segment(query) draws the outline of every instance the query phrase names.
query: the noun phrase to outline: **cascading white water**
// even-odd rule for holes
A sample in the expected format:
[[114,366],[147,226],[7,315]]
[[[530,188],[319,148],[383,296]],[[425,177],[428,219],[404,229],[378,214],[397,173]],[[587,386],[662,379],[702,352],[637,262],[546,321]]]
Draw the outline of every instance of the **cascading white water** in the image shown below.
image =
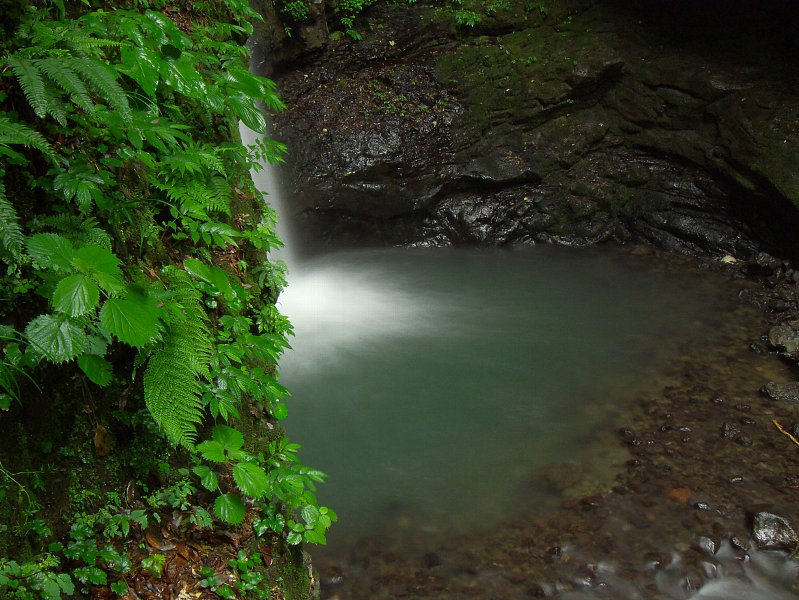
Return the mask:
[[[270,205],[279,214],[276,229],[277,236],[284,242],[284,248],[274,249],[270,254],[270,258],[284,261],[289,267],[294,261],[293,250],[294,246],[291,242],[291,235],[287,211],[281,200],[280,188],[278,180],[278,169],[275,165],[267,164],[261,164],[261,170],[251,170],[251,176],[258,190],[265,194]],[[245,147],[254,146],[263,136],[240,122],[239,129],[242,142]]]

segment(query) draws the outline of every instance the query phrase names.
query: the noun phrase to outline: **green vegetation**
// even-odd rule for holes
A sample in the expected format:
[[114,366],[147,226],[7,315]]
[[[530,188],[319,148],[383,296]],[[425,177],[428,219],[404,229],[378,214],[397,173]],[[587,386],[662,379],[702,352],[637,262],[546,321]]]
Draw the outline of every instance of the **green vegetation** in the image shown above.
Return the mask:
[[214,520],[246,529],[251,542],[225,571],[202,576],[221,598],[248,593],[265,598],[272,583],[258,551],[264,544],[323,543],[335,513],[317,504],[314,487],[324,475],[297,462],[297,446],[285,439],[277,422],[287,417],[286,390],[276,381],[274,368],[292,329],[273,304],[284,283],[285,265],[267,261],[267,251],[281,244],[274,232],[275,214],[252,185],[248,170],[282,160],[283,146],[267,139],[248,150],[238,142],[237,121],[265,134],[267,124],[258,104],[281,110],[273,82],[249,73],[243,43],[256,16],[244,0],[170,3],[140,0],[99,3],[53,1],[43,2],[4,1],[3,76],[0,80],[0,258],[3,262],[0,355],[0,518],[0,596],[12,598],[56,598],[100,584],[121,595],[143,573],[159,579],[167,559],[164,550],[144,544],[149,528],[168,516],[177,536],[211,531]]

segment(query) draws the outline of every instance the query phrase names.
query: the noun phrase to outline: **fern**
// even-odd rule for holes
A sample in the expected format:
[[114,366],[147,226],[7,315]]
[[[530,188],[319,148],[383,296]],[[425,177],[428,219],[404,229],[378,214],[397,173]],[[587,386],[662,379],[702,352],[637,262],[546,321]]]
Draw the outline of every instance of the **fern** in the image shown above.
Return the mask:
[[[18,222],[18,217],[14,208],[5,195],[5,189],[2,180],[0,180],[0,242],[7,252],[17,261],[22,257],[23,235]],[[5,173],[0,170],[0,178]]]
[[94,86],[98,94],[126,121],[132,120],[132,112],[125,93],[115,78],[113,69],[107,64],[91,58],[75,58],[73,63],[75,70]]
[[198,180],[191,180],[179,183],[168,183],[156,182],[155,186],[166,192],[169,199],[176,203],[181,213],[189,217],[207,221],[209,220],[208,212],[218,212],[230,215],[230,203],[231,195],[229,182],[222,186],[217,180],[225,181],[224,179],[213,177],[208,183]]
[[51,101],[51,97],[47,90],[46,84],[41,72],[35,65],[33,61],[28,59],[12,55],[8,57],[8,62],[12,69],[28,101],[35,113],[40,118],[45,118],[49,111]]
[[48,141],[39,133],[33,129],[21,123],[12,120],[5,115],[5,113],[0,113],[0,147],[14,144],[37,149],[57,164],[59,161]]
[[200,301],[200,297],[191,280],[185,272],[174,267],[164,269],[164,279],[172,293],[172,300],[181,309],[181,314],[169,323],[162,345],[150,358],[145,371],[144,380],[145,402],[154,419],[164,430],[168,439],[175,444],[192,449],[196,435],[196,424],[202,423],[204,406],[201,396],[203,389],[200,380],[208,375],[211,350],[211,336],[206,325],[206,314]]
[[71,67],[68,61],[56,58],[47,58],[37,61],[36,66],[43,72],[57,85],[69,95],[71,100],[86,112],[90,114],[94,113],[95,109],[88,90],[83,82],[77,74]]
[[61,124],[66,125],[66,114],[59,89],[68,94],[71,101],[90,114],[95,113],[95,106],[89,93],[89,87],[127,122],[132,121],[132,112],[125,93],[115,78],[113,69],[99,60],[86,57],[62,56],[52,56],[44,58],[26,58],[19,53],[8,57],[8,61],[29,103],[39,118],[44,118],[49,114]]

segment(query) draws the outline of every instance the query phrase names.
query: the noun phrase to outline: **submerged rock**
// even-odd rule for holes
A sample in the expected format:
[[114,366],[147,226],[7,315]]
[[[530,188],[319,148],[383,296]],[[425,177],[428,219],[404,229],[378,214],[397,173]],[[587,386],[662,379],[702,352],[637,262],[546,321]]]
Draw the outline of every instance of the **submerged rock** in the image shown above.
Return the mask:
[[768,382],[762,389],[762,391],[769,399],[779,401],[791,401],[795,402],[799,401],[799,382],[790,382],[786,383]]
[[768,340],[770,345],[774,348],[794,358],[799,357],[799,330],[790,324],[784,323],[771,328],[768,333]]
[[751,535],[760,550],[794,550],[799,544],[799,539],[795,530],[786,518],[772,513],[763,511],[752,514],[752,526]]

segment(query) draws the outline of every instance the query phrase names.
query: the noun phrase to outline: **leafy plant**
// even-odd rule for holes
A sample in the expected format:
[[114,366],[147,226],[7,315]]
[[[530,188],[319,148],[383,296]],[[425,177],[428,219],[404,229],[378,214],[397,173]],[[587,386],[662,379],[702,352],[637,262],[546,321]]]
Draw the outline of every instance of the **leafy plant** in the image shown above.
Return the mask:
[[[16,12],[16,33],[0,42],[5,68],[0,83],[0,257],[6,269],[0,280],[4,301],[0,326],[0,408],[5,419],[15,419],[15,406],[31,402],[60,415],[89,416],[97,457],[112,412],[124,444],[136,444],[157,428],[166,443],[158,448],[192,470],[177,468],[180,478],[148,496],[149,508],[124,507],[119,498],[86,489],[75,494],[69,532],[28,560],[0,559],[0,593],[12,598],[55,597],[102,584],[123,595],[129,586],[119,577],[130,569],[123,549],[132,531],[145,529],[167,507],[185,512],[195,526],[209,526],[215,518],[232,525],[243,522],[250,511],[259,524],[272,524],[258,535],[280,536],[288,543],[321,543],[336,515],[316,502],[314,487],[324,475],[297,462],[296,447],[280,436],[268,444],[245,438],[236,426],[285,419],[287,391],[275,378],[275,364],[288,344],[291,326],[272,304],[285,282],[285,264],[268,262],[268,251],[282,244],[274,231],[275,214],[252,184],[248,169],[283,160],[284,146],[266,138],[249,150],[236,141],[238,121],[263,134],[268,126],[260,107],[283,109],[273,82],[248,72],[245,51],[236,40],[248,35],[255,15],[245,0],[225,0],[221,3],[178,3],[186,15],[200,11],[190,27],[158,11],[168,4],[150,0],[119,0],[111,10],[89,10],[92,1],[54,1]],[[7,489],[27,498],[24,534],[50,539],[60,533],[37,517],[42,504],[21,473],[36,473],[0,464],[0,506]],[[261,589],[257,554],[236,558],[237,594]],[[154,553],[141,566],[157,577],[164,565],[163,554]],[[63,445],[57,456],[65,461],[87,462],[86,454]],[[109,464],[107,471],[114,485],[124,485],[122,468]],[[49,393],[54,376],[71,392]],[[49,400],[35,395],[37,388],[48,389]],[[211,430],[211,437],[195,447],[196,439]]]

